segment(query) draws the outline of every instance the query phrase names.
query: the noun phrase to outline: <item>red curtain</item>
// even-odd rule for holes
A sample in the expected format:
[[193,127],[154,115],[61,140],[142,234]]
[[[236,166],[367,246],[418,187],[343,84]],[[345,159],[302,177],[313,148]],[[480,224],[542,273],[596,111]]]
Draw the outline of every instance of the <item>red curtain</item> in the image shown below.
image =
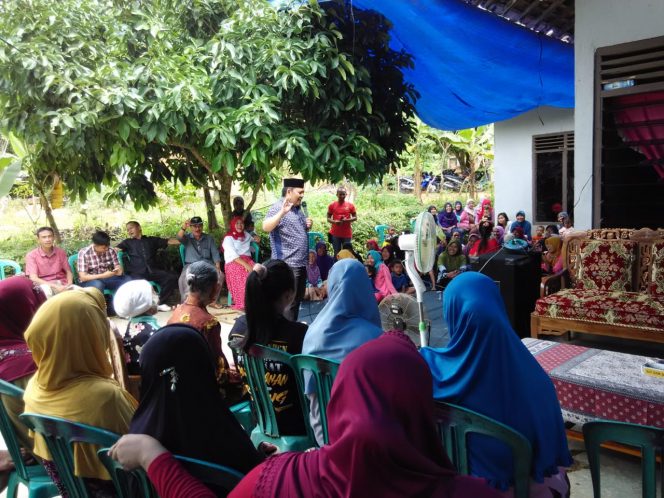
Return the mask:
[[614,101],[618,109],[614,113],[619,135],[635,149],[646,157],[659,175],[660,179],[664,179],[664,91],[660,91],[641,94],[616,97]]

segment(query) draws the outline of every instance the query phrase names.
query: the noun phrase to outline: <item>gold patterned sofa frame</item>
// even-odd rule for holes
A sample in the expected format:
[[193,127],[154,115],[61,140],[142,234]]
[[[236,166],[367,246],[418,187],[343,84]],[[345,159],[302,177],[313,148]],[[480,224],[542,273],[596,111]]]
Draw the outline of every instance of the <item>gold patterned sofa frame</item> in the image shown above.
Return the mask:
[[[653,230],[647,229],[593,229],[569,234],[563,245],[564,270],[558,274],[543,278],[541,294],[531,315],[531,336],[536,338],[541,335],[561,335],[568,332],[577,332],[664,343],[664,296],[660,293],[664,285],[664,229]],[[627,245],[631,248],[635,245],[631,267],[625,274],[625,278],[629,277],[631,292],[594,290],[594,291],[574,290],[582,268],[582,247],[589,247],[592,241],[600,241],[602,246],[619,247]],[[614,312],[612,306],[622,307],[622,312]],[[639,312],[645,308],[645,321]],[[585,295],[588,305],[583,300]],[[628,310],[636,310],[633,314]]]

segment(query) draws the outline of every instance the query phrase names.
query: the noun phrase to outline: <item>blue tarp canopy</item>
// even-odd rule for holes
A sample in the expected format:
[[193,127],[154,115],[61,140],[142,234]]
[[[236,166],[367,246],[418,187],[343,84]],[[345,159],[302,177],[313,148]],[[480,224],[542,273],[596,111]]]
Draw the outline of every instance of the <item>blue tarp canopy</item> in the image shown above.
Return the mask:
[[446,130],[464,129],[511,118],[539,106],[574,107],[574,53],[573,46],[534,32],[457,0],[352,0],[353,8],[378,11],[393,23],[391,45],[394,50],[403,49],[414,57],[415,68],[405,71],[406,79],[413,84],[420,95],[416,108],[419,118],[431,126]]

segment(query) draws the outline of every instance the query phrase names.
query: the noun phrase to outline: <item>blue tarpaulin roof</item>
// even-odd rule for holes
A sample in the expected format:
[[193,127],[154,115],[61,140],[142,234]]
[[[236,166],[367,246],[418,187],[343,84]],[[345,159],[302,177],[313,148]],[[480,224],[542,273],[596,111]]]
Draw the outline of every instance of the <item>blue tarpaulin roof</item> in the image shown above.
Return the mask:
[[420,95],[416,108],[419,118],[433,127],[449,130],[463,129],[508,119],[539,106],[574,107],[574,51],[573,46],[534,32],[457,0],[352,0],[353,8],[379,11],[393,23],[391,47],[396,50],[403,49],[414,57],[415,68],[405,71],[406,79],[413,84]]

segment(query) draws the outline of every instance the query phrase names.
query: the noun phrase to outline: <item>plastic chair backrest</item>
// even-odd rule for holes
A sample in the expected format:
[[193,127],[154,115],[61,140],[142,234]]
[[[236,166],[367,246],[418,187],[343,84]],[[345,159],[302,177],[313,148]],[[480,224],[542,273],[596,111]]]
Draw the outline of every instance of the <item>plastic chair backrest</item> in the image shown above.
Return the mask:
[[76,253],[69,256],[68,261],[71,270],[73,275],[73,280],[74,284],[78,284],[79,283],[77,267],[78,253]]
[[[265,361],[277,361],[284,364],[293,369],[291,361],[291,355],[283,351],[260,345],[252,345],[244,355],[244,363],[246,371],[247,381],[250,387],[256,411],[257,422],[260,429],[263,433],[272,437],[280,437],[275,411],[265,379],[266,376]],[[305,401],[301,399],[302,404]]]
[[5,272],[5,267],[9,267],[13,269],[13,275],[18,275],[23,273],[19,264],[11,260],[0,259],[0,280],[4,280],[7,276]]
[[[300,390],[304,393],[305,379],[305,371],[309,372],[315,381],[317,398],[320,409],[320,418],[323,430],[324,443],[329,444],[327,415],[326,411],[330,398],[331,389],[339,368],[340,362],[311,355],[300,354],[292,356],[291,361],[298,378],[298,385]],[[309,411],[309,399],[305,396],[307,411]],[[309,436],[315,441],[313,430]],[[308,430],[311,430],[310,424],[305,423]],[[307,416],[304,421],[308,420]]]
[[[20,445],[15,433],[14,427],[3,403],[0,400],[0,432],[6,445],[10,455],[15,465],[16,471],[21,478],[25,480],[29,480],[28,472],[22,458],[20,451]],[[24,391],[18,387],[4,380],[0,380],[0,394],[19,398],[23,397]]]
[[179,247],[179,252],[181,261],[183,266],[185,265],[185,246],[182,244],[180,244]]
[[386,225],[382,224],[383,225],[379,225],[375,226],[375,230],[377,234],[378,238],[378,246],[381,248],[385,240],[385,234],[389,227],[390,226]]
[[259,244],[254,241],[251,243],[251,247],[255,250],[253,251],[254,261],[257,263],[261,262],[260,261],[260,248]]
[[462,475],[470,475],[469,461],[468,438],[469,434],[482,434],[496,439],[511,447],[514,467],[514,498],[528,498],[530,480],[532,456],[532,449],[530,443],[523,435],[504,424],[471,410],[441,401],[436,401],[434,414],[446,453]]
[[639,447],[641,451],[642,463],[642,498],[656,498],[656,477],[657,455],[660,459],[661,494],[664,498],[664,429],[654,427],[622,422],[606,421],[593,421],[583,424],[583,434],[591,472],[594,498],[601,498],[600,477],[600,445],[607,441]]
[[38,433],[43,437],[56,467],[59,477],[67,490],[70,498],[89,498],[89,494],[82,478],[76,477],[74,473],[74,460],[73,443],[87,443],[104,447],[110,447],[118,440],[120,436],[110,431],[60,418],[30,413],[24,413],[19,417],[29,428]]
[[315,250],[315,247],[318,242],[325,242],[325,241],[323,233],[319,232],[310,232],[312,231],[308,232],[308,238],[309,250]]
[[158,495],[146,473],[141,467],[130,471],[125,470],[120,463],[115,460],[108,455],[109,447],[100,449],[96,454],[109,473],[117,492],[118,498],[136,498],[138,491],[141,498],[158,498]]
[[[96,453],[111,476],[119,498],[136,498],[139,491],[142,498],[158,498],[157,492],[148,477],[146,472],[141,468],[130,471],[125,470],[120,464],[108,455],[109,448],[102,448]],[[178,455],[174,456],[191,475],[209,487],[213,487],[218,496],[220,492],[226,495],[241,481],[244,475],[234,469],[221,465]]]
[[175,455],[175,457],[191,475],[210,487],[214,487],[216,492],[225,491],[227,495],[242,479],[244,475],[236,470],[225,466],[183,456]]

